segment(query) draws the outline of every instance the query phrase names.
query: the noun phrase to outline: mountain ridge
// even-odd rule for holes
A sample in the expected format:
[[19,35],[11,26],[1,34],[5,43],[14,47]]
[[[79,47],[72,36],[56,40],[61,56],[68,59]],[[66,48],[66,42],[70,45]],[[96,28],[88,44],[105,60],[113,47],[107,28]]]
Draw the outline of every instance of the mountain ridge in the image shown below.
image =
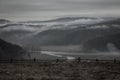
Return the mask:
[[0,59],[13,59],[22,58],[22,54],[23,56],[26,52],[24,49],[17,45],[9,43],[1,39],[0,40]]
[[[88,41],[89,42],[88,40],[93,40],[98,37],[101,38],[102,38],[105,36],[106,36],[119,33],[120,29],[120,19],[118,18],[97,18],[81,17],[73,18],[70,17],[66,18],[62,18],[56,19],[40,22],[39,21],[35,23],[34,22],[29,23],[25,22],[21,23],[21,22],[16,23],[16,25],[11,25],[13,24],[8,25],[8,27],[4,27],[1,31],[0,36],[1,38],[13,43],[20,44],[24,46],[30,45],[35,46],[62,46],[77,45],[81,45],[79,46],[85,45],[84,43]],[[101,51],[103,50],[98,50],[98,49],[96,50]],[[105,48],[106,50],[108,49],[106,48]],[[118,35],[117,37],[119,37]]]

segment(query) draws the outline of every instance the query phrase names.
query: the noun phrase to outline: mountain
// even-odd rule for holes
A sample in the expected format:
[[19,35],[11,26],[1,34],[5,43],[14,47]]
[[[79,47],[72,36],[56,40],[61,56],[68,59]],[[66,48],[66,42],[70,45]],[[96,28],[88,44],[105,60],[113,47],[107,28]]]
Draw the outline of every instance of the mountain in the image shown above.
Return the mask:
[[0,19],[0,28],[2,28],[6,27],[6,23],[7,25],[11,23],[11,21],[4,19]]
[[[108,35],[118,34],[120,31],[120,18],[101,18],[83,17],[67,17],[63,18],[60,18],[51,20],[43,21],[31,21],[21,22],[6,24],[4,28],[1,28],[0,35],[1,38],[9,42],[17,44],[24,46],[40,46],[38,47],[47,46],[72,46],[77,45],[82,46],[82,51],[91,52],[89,47],[92,47],[91,45],[94,44],[93,46],[93,50],[94,49],[98,51],[108,51],[108,49],[104,46],[107,46],[112,38],[109,38]],[[96,47],[98,42],[102,44],[98,44],[102,47]],[[102,41],[101,39],[105,38],[105,37],[109,39],[109,40],[106,40],[106,39]],[[106,44],[104,44],[104,41],[106,41]],[[117,40],[119,39],[117,38],[116,38]],[[119,37],[118,35],[117,37]],[[94,41],[95,39],[95,43]]]
[[10,23],[11,21],[4,19],[0,19],[0,24]]
[[12,59],[23,58],[21,57],[25,54],[25,50],[23,50],[20,46],[9,43],[1,39],[0,40],[0,59]]
[[[117,33],[111,34],[97,37],[86,41],[83,43],[83,51],[90,52],[100,51],[101,52],[108,52],[109,50],[110,49],[115,48],[113,49],[117,48],[115,49],[119,51],[120,49],[120,37],[119,39],[120,35],[120,32]],[[113,46],[115,47],[110,47],[109,44],[115,45]]]
[[64,18],[59,18],[50,20],[42,21],[27,21],[23,23],[39,23],[52,22],[68,22],[77,20],[82,19],[95,19],[97,18],[89,17],[62,17]]

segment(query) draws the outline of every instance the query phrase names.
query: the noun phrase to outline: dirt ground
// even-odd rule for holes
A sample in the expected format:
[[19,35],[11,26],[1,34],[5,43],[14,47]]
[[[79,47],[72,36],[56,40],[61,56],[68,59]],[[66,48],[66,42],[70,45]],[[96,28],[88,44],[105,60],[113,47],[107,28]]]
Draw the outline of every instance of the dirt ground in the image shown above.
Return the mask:
[[0,63],[0,80],[120,80],[120,64],[118,61],[117,63],[111,62],[93,62],[81,61],[79,62],[75,61],[55,62],[50,61],[48,62],[32,62],[26,63],[28,62],[22,63]]

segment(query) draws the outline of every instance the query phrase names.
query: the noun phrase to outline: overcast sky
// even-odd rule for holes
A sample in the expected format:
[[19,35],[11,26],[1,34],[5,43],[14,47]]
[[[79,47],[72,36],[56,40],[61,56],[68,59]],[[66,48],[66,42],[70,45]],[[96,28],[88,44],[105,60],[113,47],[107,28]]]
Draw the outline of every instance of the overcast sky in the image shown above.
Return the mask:
[[20,21],[25,20],[43,20],[55,18],[59,17],[70,16],[86,16],[109,17],[120,17],[120,0],[0,0],[0,18],[3,18],[7,19]]

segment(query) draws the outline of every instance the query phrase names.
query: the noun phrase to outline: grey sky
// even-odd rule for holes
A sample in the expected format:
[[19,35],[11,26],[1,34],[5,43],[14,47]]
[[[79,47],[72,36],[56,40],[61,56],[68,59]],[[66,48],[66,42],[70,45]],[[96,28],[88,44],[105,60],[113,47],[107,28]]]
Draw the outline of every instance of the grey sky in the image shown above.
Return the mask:
[[0,0],[0,18],[10,19],[15,20],[39,20],[55,18],[59,17],[68,16],[89,16],[106,17],[120,17],[120,0]]

